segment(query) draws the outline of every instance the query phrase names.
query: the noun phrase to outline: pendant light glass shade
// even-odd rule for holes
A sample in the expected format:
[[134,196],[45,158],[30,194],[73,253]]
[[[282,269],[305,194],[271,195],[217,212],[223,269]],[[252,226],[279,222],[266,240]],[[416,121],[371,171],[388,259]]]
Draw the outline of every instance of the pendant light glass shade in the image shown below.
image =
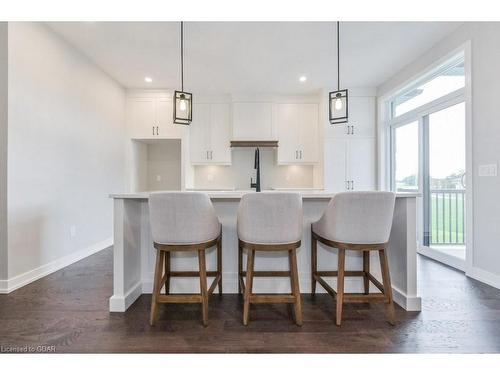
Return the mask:
[[181,28],[180,33],[181,39],[180,43],[181,49],[181,91],[174,91],[173,102],[173,122],[176,124],[189,125],[192,121],[192,94],[184,91],[183,66],[183,22],[181,22]]
[[337,22],[337,91],[333,91],[329,93],[329,120],[332,125],[344,123],[348,122],[348,89],[342,90],[340,88],[340,56],[339,49],[340,33],[339,22]]
[[346,123],[348,120],[348,89],[344,90],[334,91],[329,93],[329,118],[331,124],[335,124]]
[[192,121],[192,94],[190,93],[179,91],[174,91],[174,101],[173,105],[174,109],[174,123],[179,124],[189,125]]

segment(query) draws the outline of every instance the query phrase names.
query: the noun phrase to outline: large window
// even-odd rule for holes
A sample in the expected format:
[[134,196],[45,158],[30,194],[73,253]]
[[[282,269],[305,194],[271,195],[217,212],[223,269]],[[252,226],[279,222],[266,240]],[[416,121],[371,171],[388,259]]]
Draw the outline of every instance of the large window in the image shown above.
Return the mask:
[[394,149],[394,179],[396,190],[401,191],[414,191],[418,190],[419,149],[419,140],[418,121],[415,121],[395,128],[393,133],[394,139],[393,145]]
[[463,56],[458,56],[436,70],[436,72],[431,73],[410,86],[392,99],[391,104],[391,114],[393,118],[397,117],[455,91],[465,87],[465,80],[464,61]]

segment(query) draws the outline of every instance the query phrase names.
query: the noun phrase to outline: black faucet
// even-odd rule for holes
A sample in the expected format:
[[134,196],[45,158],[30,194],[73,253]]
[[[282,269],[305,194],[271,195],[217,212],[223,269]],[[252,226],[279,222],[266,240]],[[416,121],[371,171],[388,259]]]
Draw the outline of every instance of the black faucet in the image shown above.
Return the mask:
[[256,169],[256,182],[254,183],[252,177],[251,180],[250,187],[256,189],[256,193],[261,191],[260,174],[260,161],[259,148],[255,148],[255,154],[254,169]]

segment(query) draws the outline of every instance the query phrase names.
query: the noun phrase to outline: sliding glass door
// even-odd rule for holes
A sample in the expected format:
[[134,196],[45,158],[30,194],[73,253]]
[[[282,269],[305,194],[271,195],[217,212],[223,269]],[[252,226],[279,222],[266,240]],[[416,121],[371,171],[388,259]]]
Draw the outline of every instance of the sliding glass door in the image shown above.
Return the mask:
[[424,143],[424,222],[424,245],[443,251],[449,252],[450,255],[465,257],[465,195],[466,173],[465,148],[465,104],[462,102],[430,114],[424,117],[423,125]]

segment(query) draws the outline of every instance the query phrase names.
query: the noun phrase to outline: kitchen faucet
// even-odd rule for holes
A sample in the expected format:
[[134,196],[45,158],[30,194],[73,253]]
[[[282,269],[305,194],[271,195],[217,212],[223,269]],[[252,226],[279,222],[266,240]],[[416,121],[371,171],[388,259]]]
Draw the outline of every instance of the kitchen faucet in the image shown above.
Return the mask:
[[260,174],[260,159],[259,148],[255,148],[255,152],[254,169],[256,169],[256,182],[254,183],[252,177],[251,180],[250,187],[256,189],[256,193],[261,191]]

